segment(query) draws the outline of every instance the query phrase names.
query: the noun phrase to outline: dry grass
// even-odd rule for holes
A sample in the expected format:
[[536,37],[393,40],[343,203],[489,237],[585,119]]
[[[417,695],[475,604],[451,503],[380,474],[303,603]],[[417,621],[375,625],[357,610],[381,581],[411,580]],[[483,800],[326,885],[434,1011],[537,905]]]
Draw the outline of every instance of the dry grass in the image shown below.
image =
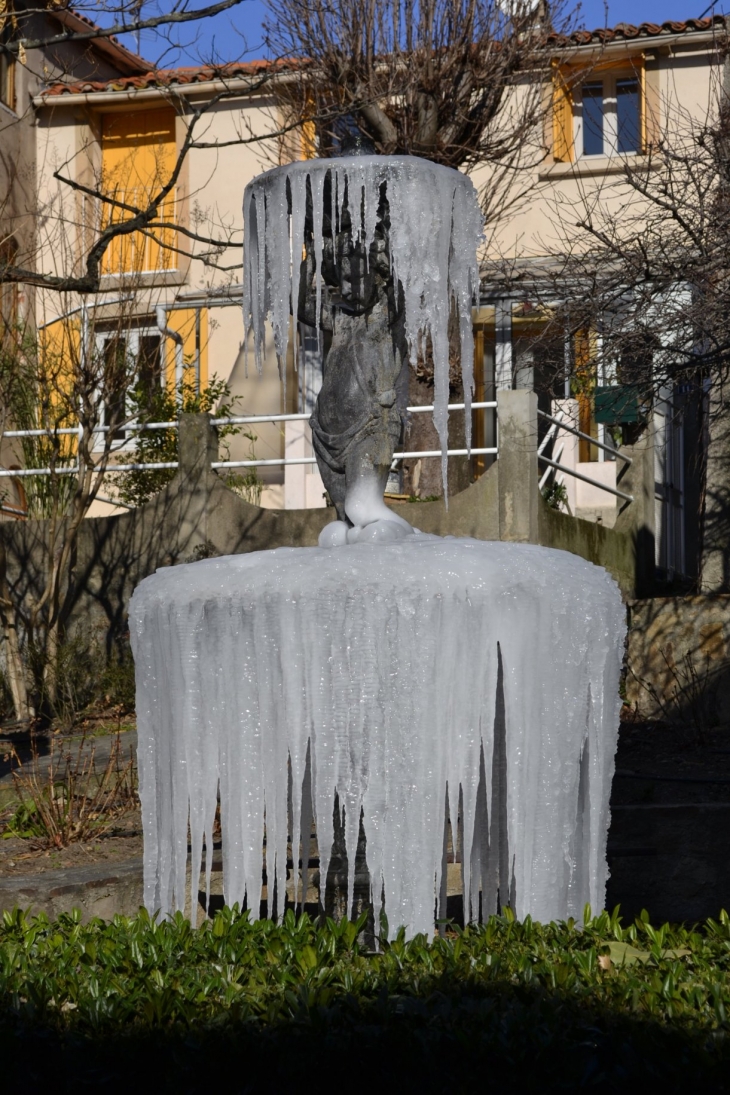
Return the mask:
[[34,742],[30,761],[23,765],[16,754],[18,769],[13,772],[14,791],[19,803],[6,829],[6,835],[29,838],[36,847],[62,848],[72,843],[95,839],[113,827],[121,817],[135,809],[137,802],[136,766],[131,748],[128,760],[123,753],[121,735],[118,731],[112,741],[110,753],[105,763],[97,762],[95,740],[85,732],[75,745],[52,737],[49,758],[41,758]]

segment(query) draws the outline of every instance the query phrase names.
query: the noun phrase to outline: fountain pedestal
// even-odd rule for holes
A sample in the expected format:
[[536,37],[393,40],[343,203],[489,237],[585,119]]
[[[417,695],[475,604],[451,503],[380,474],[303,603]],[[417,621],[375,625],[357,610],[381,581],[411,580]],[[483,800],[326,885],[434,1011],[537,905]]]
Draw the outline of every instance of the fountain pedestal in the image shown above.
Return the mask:
[[586,901],[598,910],[604,901],[609,796],[618,726],[618,683],[625,621],[619,590],[605,571],[569,554],[535,546],[415,535],[391,544],[357,544],[334,550],[285,548],[167,568],[141,582],[131,602],[130,625],[137,672],[140,785],[145,836],[145,904],[166,914],[183,907],[189,821],[194,875],[205,840],[209,849],[220,788],[225,899],[259,909],[265,837],[269,901],[285,889],[289,842],[295,863],[314,811],[320,851],[320,876],[325,879],[333,838],[332,814],[335,792],[343,808],[348,862],[354,864],[361,815],[367,842],[367,867],[376,911],[383,896],[390,928],[431,933],[444,870],[444,834],[447,809],[461,834],[465,916],[490,912],[500,903],[541,920],[580,915]]

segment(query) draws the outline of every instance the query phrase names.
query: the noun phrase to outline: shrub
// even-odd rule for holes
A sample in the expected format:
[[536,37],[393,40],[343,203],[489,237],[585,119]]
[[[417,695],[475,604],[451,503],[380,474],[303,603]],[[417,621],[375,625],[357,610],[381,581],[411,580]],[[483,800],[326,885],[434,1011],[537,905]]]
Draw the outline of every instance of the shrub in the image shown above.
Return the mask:
[[[119,714],[133,711],[135,700],[134,664],[128,639],[123,637],[108,653],[104,632],[100,630],[89,634],[77,631],[68,636],[58,647],[50,674],[47,665],[48,654],[44,648],[29,647],[28,658],[31,677],[36,683],[38,698],[37,709],[49,712],[59,728],[72,728],[82,717],[110,709]],[[47,695],[46,688],[50,679],[53,685],[53,697]]]
[[132,754],[126,760],[119,731],[113,741],[109,757],[103,765],[97,763],[95,742],[84,734],[75,745],[51,739],[49,764],[41,766],[35,747],[30,762],[13,772],[13,785],[20,802],[3,835],[31,839],[39,847],[65,847],[71,843],[94,839],[110,829],[118,819],[136,808],[136,766]]
[[313,1070],[322,1080],[341,1086],[356,1064],[381,1090],[546,1092],[582,1089],[605,1092],[723,1090],[729,1064],[730,922],[726,914],[697,928],[653,927],[646,916],[624,929],[616,912],[574,923],[542,925],[505,916],[434,939],[399,937],[373,954],[357,942],[362,922],[316,923],[288,912],[279,926],[226,908],[197,930],[181,914],[157,924],[147,914],[82,925],[78,913],[50,921],[7,912],[0,930],[0,1042],[19,1057],[25,1084],[53,1079],[55,1090],[71,1090],[81,1081],[119,1092],[143,1075],[148,1090],[196,1092],[224,1082],[236,1091],[283,1090]]
[[[233,397],[227,384],[214,375],[207,386],[199,391],[188,381],[182,380],[176,393],[163,386],[151,390],[146,385],[135,388],[128,397],[130,411],[139,422],[175,421],[181,413],[207,413],[215,411],[218,417],[230,417],[235,414],[238,397]],[[127,505],[138,507],[144,504],[176,475],[173,468],[147,471],[131,471],[117,475],[111,494]],[[178,429],[141,431],[136,437],[134,450],[130,452],[128,462],[141,464],[176,462],[178,454]],[[226,484],[251,501],[260,499],[263,484],[252,467],[241,474],[229,469]],[[249,459],[255,459],[253,446],[257,436],[239,426],[223,426],[218,429],[218,435],[226,453],[226,439],[239,434],[249,440]]]

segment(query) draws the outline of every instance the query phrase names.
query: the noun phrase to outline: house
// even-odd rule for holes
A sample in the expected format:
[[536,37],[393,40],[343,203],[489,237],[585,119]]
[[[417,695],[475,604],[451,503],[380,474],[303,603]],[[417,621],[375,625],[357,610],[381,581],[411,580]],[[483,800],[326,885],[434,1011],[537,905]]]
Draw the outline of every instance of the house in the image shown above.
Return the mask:
[[[101,294],[92,299],[37,290],[33,306],[36,325],[52,343],[71,321],[79,339],[92,339],[99,352],[123,350],[137,360],[139,375],[173,386],[186,377],[203,386],[214,374],[226,381],[248,415],[270,415],[308,411],[317,386],[318,352],[310,331],[299,329],[299,372],[290,354],[285,393],[268,343],[263,376],[247,375],[242,343],[240,262],[242,189],[255,174],[281,161],[282,149],[276,138],[265,139],[279,120],[275,72],[262,63],[143,72],[138,59],[110,43],[54,67],[44,85],[16,85],[32,106],[33,125],[16,134],[32,167],[33,185],[18,191],[13,236],[20,248],[23,211],[43,210],[43,229],[35,228],[35,262],[43,271],[81,269],[86,242],[119,211],[88,196],[97,188],[127,206],[173,173],[191,122],[196,115],[195,138],[160,209],[161,228],[116,239],[103,258]],[[641,165],[682,116],[701,122],[715,106],[723,64],[724,20],[714,17],[681,22],[628,26],[551,38],[552,84],[545,87],[545,124],[527,151],[517,185],[524,194],[495,225],[483,256],[481,298],[475,311],[476,395],[487,402],[500,387],[533,387],[543,412],[579,428],[581,439],[556,425],[545,449],[580,476],[570,477],[545,464],[542,481],[561,507],[577,516],[611,525],[623,500],[616,492],[615,432],[596,403],[596,390],[615,382],[596,373],[602,330],[586,329],[557,340],[544,338],[556,306],[582,294],[581,284],[560,284],[555,272],[556,247],[571,209],[596,201],[619,214],[625,199],[626,164]],[[668,389],[655,401],[657,562],[666,577],[697,574],[700,476],[694,459],[703,439],[700,407]],[[262,467],[263,505],[277,508],[324,505],[321,483],[314,467]],[[262,422],[256,426],[255,455],[264,461],[312,453],[304,424]],[[475,444],[491,448],[499,430],[492,410],[475,412]],[[232,458],[247,459],[251,443],[243,437],[231,443]],[[312,154],[312,134],[304,134],[295,155]],[[473,175],[477,187],[491,183],[487,165]],[[471,473],[479,476],[492,458],[474,457]],[[58,181],[60,174],[87,188],[86,194]],[[406,468],[407,488],[414,489],[415,461]]]

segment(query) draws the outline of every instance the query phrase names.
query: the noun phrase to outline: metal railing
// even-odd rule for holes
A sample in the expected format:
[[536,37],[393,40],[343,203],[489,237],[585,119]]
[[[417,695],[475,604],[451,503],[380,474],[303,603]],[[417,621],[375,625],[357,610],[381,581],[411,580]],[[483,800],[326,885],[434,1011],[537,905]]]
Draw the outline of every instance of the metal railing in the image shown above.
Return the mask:
[[[564,431],[586,441],[609,454],[614,458],[622,461],[628,466],[632,464],[632,459],[614,448],[608,446],[568,423],[563,415],[559,418],[538,409],[537,415],[550,422],[551,426],[537,450],[537,459],[547,465],[549,470],[556,470],[629,502],[634,502],[634,496],[601,482],[544,455],[544,450],[557,433]],[[540,479],[539,483],[541,490],[550,471],[546,471]],[[563,445],[555,455],[562,456]]]
[[[210,464],[213,469],[308,465],[316,464],[316,456],[306,457],[288,457],[269,459],[215,461]],[[266,424],[293,421],[309,421],[310,413],[287,414],[232,416],[211,419],[211,426]],[[64,475],[78,475],[81,470],[77,464],[52,468],[0,469],[0,478],[19,478],[31,476]],[[176,470],[179,466],[177,461],[165,462],[135,463],[109,463],[103,470],[105,475],[137,471]],[[98,426],[91,429],[91,434],[103,434],[111,431],[134,435],[145,430],[178,429],[177,420],[122,426]],[[83,435],[81,425],[73,427],[63,427],[58,429],[8,430],[1,435],[5,438],[43,437]],[[480,447],[470,449],[447,449],[446,456],[497,455],[497,447]],[[442,457],[442,450],[431,450],[394,453],[393,460]],[[496,401],[480,401],[471,403],[471,410],[496,409]],[[406,407],[407,414],[433,413],[433,405]],[[448,404],[448,411],[465,410],[465,403]]]

